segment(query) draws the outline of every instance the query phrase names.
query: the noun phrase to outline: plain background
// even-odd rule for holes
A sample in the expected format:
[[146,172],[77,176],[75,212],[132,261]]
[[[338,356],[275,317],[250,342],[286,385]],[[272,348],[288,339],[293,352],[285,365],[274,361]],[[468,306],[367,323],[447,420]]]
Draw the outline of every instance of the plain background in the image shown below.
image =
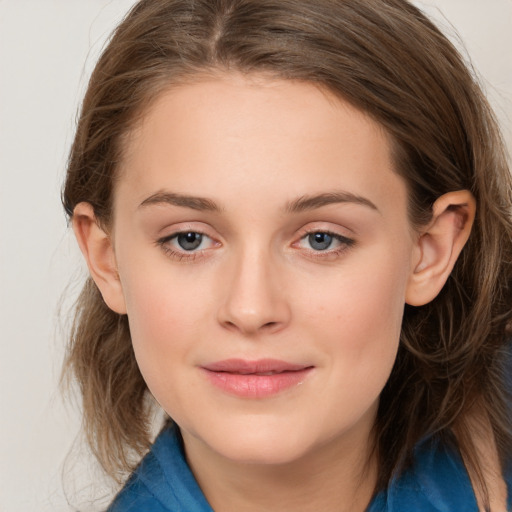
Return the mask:
[[[67,155],[74,131],[76,113],[90,73],[107,35],[135,1],[127,0],[0,0],[0,512],[55,512],[75,510],[66,500],[64,487],[75,504],[108,491],[100,486],[90,487],[88,482],[94,480],[93,467],[75,441],[80,425],[79,408],[72,403],[65,406],[57,389],[69,316],[66,312],[80,287],[85,271],[60,205],[60,191]],[[512,149],[512,0],[426,0],[417,3],[438,20],[442,28],[452,36],[457,31],[483,80],[485,88],[502,124],[508,146]],[[71,458],[65,459],[73,445],[75,450]]]

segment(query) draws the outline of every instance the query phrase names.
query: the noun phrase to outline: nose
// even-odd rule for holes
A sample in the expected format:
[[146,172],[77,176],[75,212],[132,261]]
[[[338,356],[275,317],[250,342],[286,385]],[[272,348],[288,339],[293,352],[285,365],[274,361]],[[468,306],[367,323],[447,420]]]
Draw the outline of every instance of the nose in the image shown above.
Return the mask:
[[261,250],[251,250],[247,249],[238,257],[234,257],[229,263],[229,270],[222,276],[224,295],[218,310],[218,321],[226,329],[248,335],[255,335],[263,333],[273,333],[283,330],[288,324],[291,317],[290,305],[286,297],[286,288],[283,283],[282,274],[269,254]]

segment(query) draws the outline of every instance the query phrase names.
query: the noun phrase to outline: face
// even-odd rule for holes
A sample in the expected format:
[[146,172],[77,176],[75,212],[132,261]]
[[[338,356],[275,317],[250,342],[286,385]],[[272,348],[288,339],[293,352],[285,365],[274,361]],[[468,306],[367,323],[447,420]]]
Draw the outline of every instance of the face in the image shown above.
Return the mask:
[[408,278],[412,270],[413,237],[407,218],[406,184],[393,170],[388,139],[379,125],[351,106],[311,84],[229,75],[181,85],[160,96],[130,136],[115,194],[113,236],[116,261],[137,361],[151,393],[181,428],[185,440],[222,457],[244,462],[283,463],[292,461],[329,445],[345,446],[367,442],[374,421],[379,395],[395,362]]

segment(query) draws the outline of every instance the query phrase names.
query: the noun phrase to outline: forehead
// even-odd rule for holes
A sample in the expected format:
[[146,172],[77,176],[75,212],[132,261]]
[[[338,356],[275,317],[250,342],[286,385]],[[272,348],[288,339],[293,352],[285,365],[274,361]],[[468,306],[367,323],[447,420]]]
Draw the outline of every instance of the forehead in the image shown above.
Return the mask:
[[297,196],[343,188],[356,195],[374,196],[373,202],[383,202],[384,196],[405,200],[405,187],[403,181],[393,170],[390,139],[382,127],[366,115],[326,90],[310,83],[275,79],[257,75],[226,74],[172,87],[157,98],[137,124],[127,140],[116,196],[130,194],[135,203],[164,188],[180,193],[217,197],[225,192],[226,199],[242,198],[249,191],[251,195],[264,194],[268,203],[273,199],[283,201],[283,191],[292,199]]

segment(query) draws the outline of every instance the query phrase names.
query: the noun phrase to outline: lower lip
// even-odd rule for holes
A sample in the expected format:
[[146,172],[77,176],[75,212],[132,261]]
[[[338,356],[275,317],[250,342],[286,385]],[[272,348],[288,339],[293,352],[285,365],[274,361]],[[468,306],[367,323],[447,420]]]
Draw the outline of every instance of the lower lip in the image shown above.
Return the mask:
[[313,369],[312,366],[301,370],[291,371],[287,371],[271,375],[241,374],[226,372],[211,371],[203,368],[202,370],[213,385],[230,394],[246,398],[264,398],[276,395],[283,391],[302,384]]

